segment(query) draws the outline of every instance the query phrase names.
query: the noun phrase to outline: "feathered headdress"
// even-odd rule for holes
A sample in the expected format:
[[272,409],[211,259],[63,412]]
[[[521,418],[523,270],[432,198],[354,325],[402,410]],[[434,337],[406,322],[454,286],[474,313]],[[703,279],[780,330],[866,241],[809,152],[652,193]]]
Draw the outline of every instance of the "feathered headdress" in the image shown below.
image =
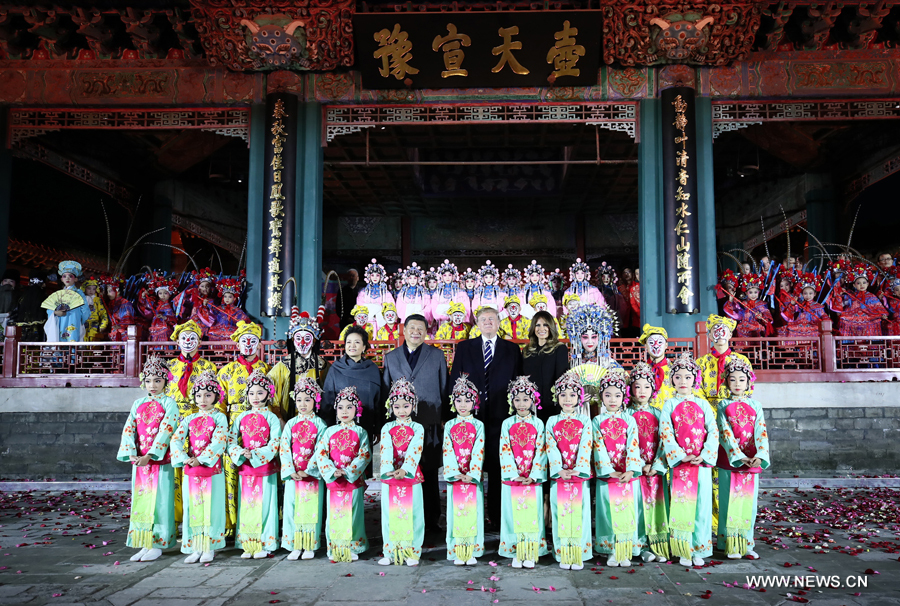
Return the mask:
[[559,394],[568,389],[573,390],[578,397],[578,412],[587,415],[586,398],[584,387],[580,377],[576,372],[571,371],[567,371],[559,377],[551,388],[552,399],[553,403],[559,406]]
[[389,418],[392,414],[392,407],[395,402],[399,400],[407,400],[411,402],[413,406],[413,414],[417,411],[418,398],[415,389],[414,384],[405,377],[401,377],[393,382],[385,404],[387,410],[386,417]]
[[372,275],[379,274],[382,278],[382,282],[386,276],[386,271],[383,265],[378,263],[374,257],[369,265],[367,265],[364,272],[364,277],[366,282],[369,283]]
[[268,398],[273,398],[275,394],[275,384],[260,368],[255,368],[246,381],[246,387],[243,399],[245,402],[249,403],[249,389],[255,385],[258,385],[264,388],[268,394]]
[[692,373],[695,379],[694,384],[694,388],[699,388],[700,384],[700,369],[693,357],[692,353],[688,352],[683,352],[676,355],[675,358],[669,361],[670,373],[668,380],[669,385],[674,387],[674,375],[679,370],[687,370]]
[[342,400],[347,400],[355,404],[357,411],[356,417],[361,419],[363,407],[362,403],[358,395],[356,386],[351,385],[344,388],[339,391],[335,399],[335,408],[337,408],[337,404]]
[[456,413],[455,402],[457,398],[469,396],[474,400],[474,410],[478,411],[480,400],[479,393],[477,388],[473,382],[469,380],[467,373],[462,373],[457,379],[454,385],[451,396],[451,411]]
[[165,362],[157,354],[152,354],[147,359],[139,376],[141,383],[146,379],[150,377],[159,377],[164,378],[168,381],[173,380],[173,376]]
[[217,401],[223,397],[224,393],[216,375],[214,371],[208,370],[200,373],[193,383],[191,390],[191,399],[195,399],[197,394],[201,391],[211,391],[217,394]]
[[499,275],[499,271],[497,267],[488,259],[485,264],[479,269],[478,273],[479,277],[483,279],[487,275],[491,275],[495,278],[495,282]]
[[584,272],[586,280],[590,275],[590,268],[588,264],[583,262],[581,258],[577,258],[575,263],[570,267],[569,274],[569,278],[571,282],[575,282],[576,280],[575,276],[578,271]]
[[546,278],[543,267],[534,260],[532,260],[530,264],[524,268],[523,275],[530,277],[534,274],[539,274],[541,277],[540,283],[546,283]]
[[317,412],[320,408],[323,391],[314,378],[305,376],[297,378],[297,379],[291,394],[295,400],[302,393],[307,393],[315,400],[315,409]]
[[314,339],[318,340],[321,336],[322,330],[316,319],[312,318],[309,313],[305,311],[301,312],[297,306],[293,306],[291,312],[290,323],[287,332],[287,339],[291,340],[296,332],[302,331],[306,331],[311,333]]
[[529,377],[525,375],[521,375],[509,383],[508,392],[509,414],[513,414],[515,410],[513,402],[516,395],[522,393],[527,394],[532,400],[531,413],[536,415],[536,410],[540,408],[540,395],[538,387],[535,383],[531,381]]

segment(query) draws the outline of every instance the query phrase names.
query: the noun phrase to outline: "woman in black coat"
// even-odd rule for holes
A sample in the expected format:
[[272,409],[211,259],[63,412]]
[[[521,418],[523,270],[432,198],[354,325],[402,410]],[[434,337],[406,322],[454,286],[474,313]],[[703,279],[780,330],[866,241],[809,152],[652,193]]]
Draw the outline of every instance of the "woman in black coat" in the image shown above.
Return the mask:
[[545,423],[555,412],[552,398],[551,389],[557,379],[569,369],[568,348],[558,340],[558,329],[552,315],[546,311],[538,311],[532,318],[529,333],[530,342],[523,350],[523,374],[528,375],[533,382],[537,384],[541,398],[541,409],[537,411],[538,417]]

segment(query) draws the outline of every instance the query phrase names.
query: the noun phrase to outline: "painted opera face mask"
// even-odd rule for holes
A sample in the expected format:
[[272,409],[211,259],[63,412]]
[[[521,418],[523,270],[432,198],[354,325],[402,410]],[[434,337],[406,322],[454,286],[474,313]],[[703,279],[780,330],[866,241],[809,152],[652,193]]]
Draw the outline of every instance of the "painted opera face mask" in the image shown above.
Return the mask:
[[515,318],[519,316],[520,311],[520,307],[517,303],[512,303],[506,307],[507,310],[511,318]]
[[76,276],[72,273],[67,273],[60,274],[60,279],[65,287],[73,287],[76,283]]
[[575,275],[576,281],[580,281],[578,282],[584,281],[585,277],[585,272],[582,270],[576,270]]
[[432,290],[437,288],[438,281],[433,278],[428,280],[427,284],[429,289],[433,289]]
[[474,279],[470,278],[469,278],[465,280],[465,286],[467,290],[471,290],[475,288],[476,283]]
[[533,308],[537,311],[546,311],[547,309],[547,304],[542,302],[535,304]]
[[599,343],[599,336],[597,332],[591,331],[587,331],[581,335],[581,340],[582,346],[585,352],[591,354],[596,353]]
[[495,278],[493,274],[489,273],[488,273],[484,275],[483,280],[484,284],[489,285],[493,285],[495,281]]
[[355,317],[356,324],[359,326],[364,326],[367,324],[368,320],[368,315],[366,314],[357,314]]
[[372,284],[377,284],[381,282],[383,276],[378,272],[374,272],[370,274],[369,281]]
[[389,310],[384,312],[384,318],[387,324],[392,326],[396,324],[398,320],[398,316],[396,312]]
[[442,275],[442,280],[444,284],[451,284],[453,281],[453,276],[452,272],[444,272]]
[[293,343],[296,351],[304,358],[309,356],[314,343],[314,337],[309,331],[303,330],[299,330],[293,334]]
[[539,273],[535,272],[530,274],[529,275],[529,279],[532,284],[536,285],[540,283],[541,281],[542,275]]
[[411,287],[414,287],[418,285],[418,277],[415,275],[411,274],[406,277],[406,284]]
[[714,344],[723,343],[727,345],[732,336],[731,330],[722,323],[714,325],[712,332],[712,340]]
[[454,325],[458,326],[462,324],[464,320],[464,313],[458,311],[453,313],[450,317],[453,324]]
[[661,334],[653,334],[648,337],[645,347],[647,352],[651,359],[658,360],[663,357],[667,347],[667,341]]
[[241,336],[238,343],[240,354],[246,358],[256,353],[260,342],[260,339],[254,335],[250,334],[246,334]]
[[200,336],[194,332],[186,331],[179,334],[178,341],[179,347],[182,355],[186,357],[192,356],[194,352],[196,352],[199,346]]

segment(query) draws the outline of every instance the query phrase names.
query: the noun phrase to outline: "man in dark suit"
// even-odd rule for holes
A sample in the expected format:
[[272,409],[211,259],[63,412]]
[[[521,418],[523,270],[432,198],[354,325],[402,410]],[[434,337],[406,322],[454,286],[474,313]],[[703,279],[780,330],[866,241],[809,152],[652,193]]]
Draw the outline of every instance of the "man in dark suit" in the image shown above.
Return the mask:
[[425,527],[427,531],[440,532],[439,521],[442,510],[438,480],[438,471],[442,464],[443,429],[441,424],[446,401],[448,376],[446,359],[442,351],[435,347],[423,343],[427,333],[427,324],[424,316],[415,314],[407,317],[404,323],[404,343],[384,356],[382,402],[386,401],[392,382],[404,377],[413,383],[419,402],[414,420],[424,426],[424,441],[420,465],[424,478],[422,489]]
[[499,449],[501,425],[509,415],[508,390],[509,383],[522,372],[522,354],[518,345],[497,337],[500,321],[498,311],[492,308],[482,308],[476,315],[476,323],[482,336],[457,343],[451,374],[451,386],[462,373],[468,373],[470,379],[478,389],[481,399],[478,415],[485,425],[485,462],[484,467],[489,479],[487,499],[487,514],[492,528],[498,527],[500,520],[500,497],[501,487]]

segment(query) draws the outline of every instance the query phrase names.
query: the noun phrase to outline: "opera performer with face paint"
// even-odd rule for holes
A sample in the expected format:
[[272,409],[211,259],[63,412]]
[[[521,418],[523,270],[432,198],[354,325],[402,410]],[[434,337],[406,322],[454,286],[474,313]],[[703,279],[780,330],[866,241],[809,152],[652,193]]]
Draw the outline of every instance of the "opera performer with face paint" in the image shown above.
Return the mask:
[[[168,361],[168,368],[172,375],[166,387],[166,395],[174,399],[178,407],[179,417],[183,419],[199,411],[192,395],[193,385],[201,373],[208,372],[215,374],[216,370],[215,364],[201,357],[198,351],[201,339],[202,329],[196,322],[190,320],[182,324],[175,326],[170,339],[177,342],[180,350],[179,356]],[[182,487],[183,471],[181,467],[176,467],[174,471],[175,479],[175,519],[180,522],[182,518]]]
[[296,306],[291,309],[291,318],[286,337],[288,357],[277,362],[267,376],[275,383],[275,394],[272,410],[283,421],[293,417],[295,410],[292,404],[293,399],[291,395],[298,380],[303,377],[313,379],[320,387],[324,385],[324,381],[331,364],[319,354],[319,342],[322,332],[320,325],[308,312],[300,312]]
[[644,345],[647,356],[647,362],[652,370],[654,378],[653,395],[649,402],[650,406],[660,410],[667,399],[674,395],[674,391],[669,382],[670,368],[665,354],[668,346],[668,338],[667,331],[663,328],[644,324],[639,342]]
[[[218,403],[219,410],[227,414],[229,426],[248,408],[245,397],[250,375],[257,370],[267,374],[270,366],[259,358],[259,354],[262,331],[261,325],[239,321],[236,330],[229,338],[238,343],[238,355],[236,360],[225,365],[218,373],[217,377],[225,396]],[[237,509],[237,498],[238,476],[235,466],[229,457],[225,457],[226,493],[227,500],[226,531],[229,535],[234,532]]]

